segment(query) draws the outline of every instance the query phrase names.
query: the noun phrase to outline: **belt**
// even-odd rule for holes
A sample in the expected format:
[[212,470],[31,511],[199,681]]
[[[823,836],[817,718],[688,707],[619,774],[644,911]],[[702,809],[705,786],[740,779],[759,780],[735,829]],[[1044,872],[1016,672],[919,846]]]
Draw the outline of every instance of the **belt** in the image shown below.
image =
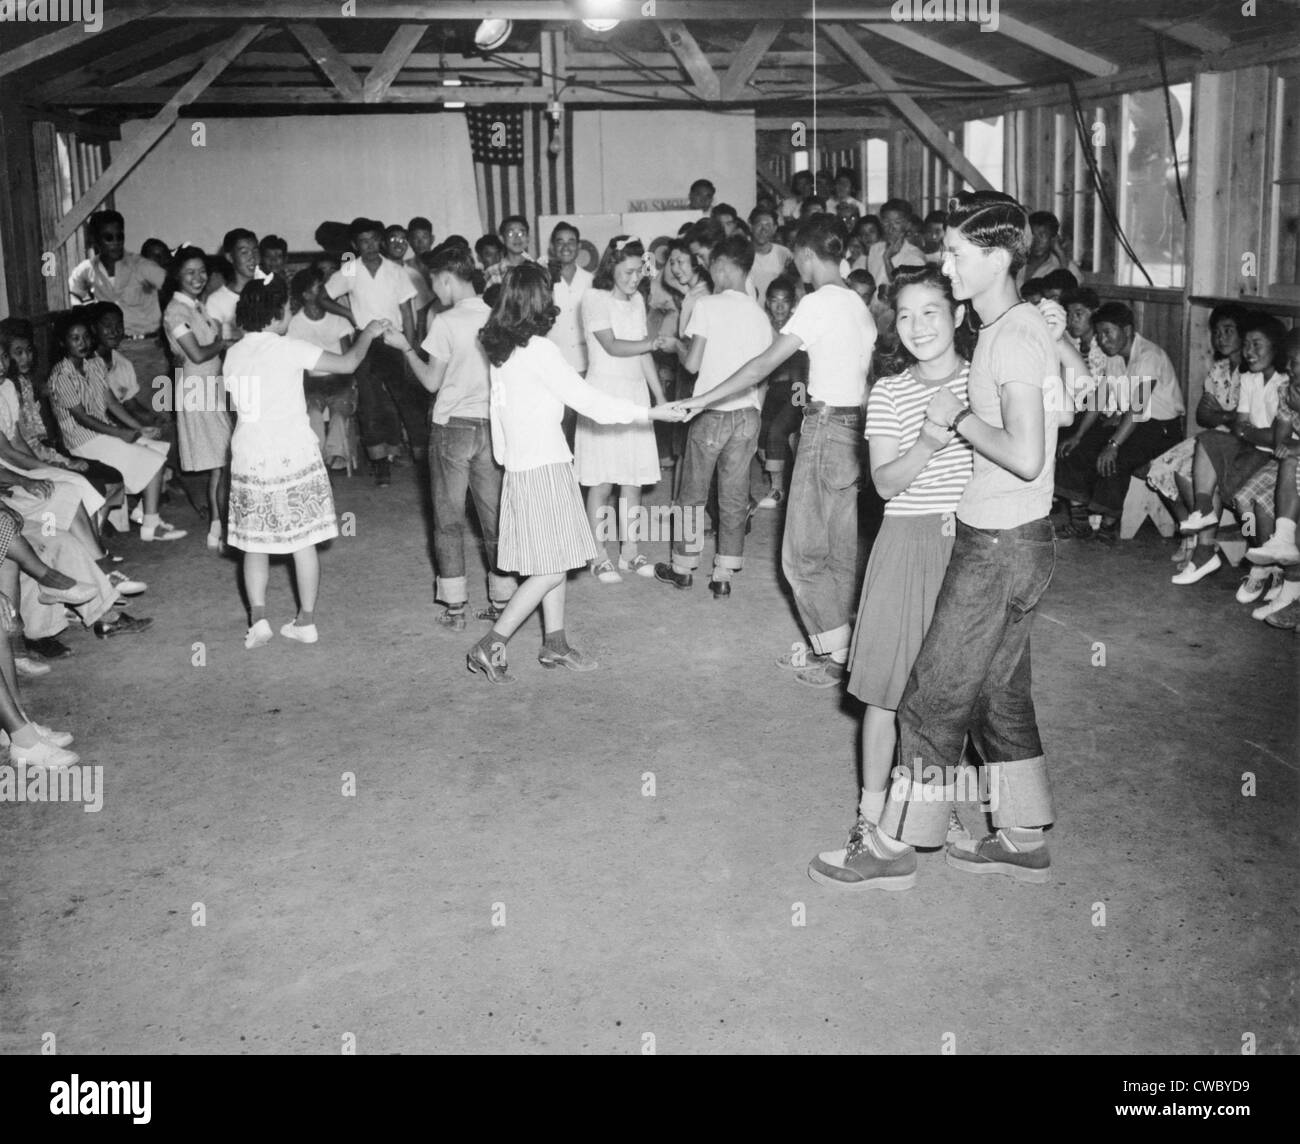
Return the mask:
[[134,341],[159,338],[160,330],[155,330],[146,334],[130,335],[124,335],[124,339]]
[[811,401],[805,407],[805,415],[811,412],[825,412],[835,415],[848,415],[861,416],[863,411],[860,405],[848,406],[831,406],[819,401]]

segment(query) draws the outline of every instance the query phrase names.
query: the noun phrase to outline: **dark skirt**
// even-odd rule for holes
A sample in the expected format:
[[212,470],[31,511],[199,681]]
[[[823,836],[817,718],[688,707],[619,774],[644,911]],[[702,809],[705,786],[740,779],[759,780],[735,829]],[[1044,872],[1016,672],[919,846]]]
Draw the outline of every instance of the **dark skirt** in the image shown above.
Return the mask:
[[886,515],[870,552],[849,655],[849,692],[867,704],[895,711],[933,616],[937,597],[943,582],[955,540],[955,513],[912,516]]
[[517,572],[525,576],[554,574],[582,566],[599,556],[571,462],[565,462],[519,471],[506,470],[503,481],[499,520],[498,565],[502,571]]

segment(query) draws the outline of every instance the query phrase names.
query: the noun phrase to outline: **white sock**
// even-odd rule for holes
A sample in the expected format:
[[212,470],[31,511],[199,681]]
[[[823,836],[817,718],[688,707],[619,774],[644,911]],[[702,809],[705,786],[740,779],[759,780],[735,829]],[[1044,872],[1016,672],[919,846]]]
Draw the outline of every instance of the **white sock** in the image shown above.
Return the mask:
[[1289,519],[1284,518],[1277,520],[1275,528],[1274,539],[1287,544],[1294,544],[1296,540],[1296,522]]
[[1029,828],[1007,827],[1002,830],[1019,851],[1030,851],[1035,850],[1043,845],[1042,828]]
[[846,647],[830,653],[830,657],[833,662],[843,665],[847,663],[849,649]]
[[219,520],[215,520],[210,523],[209,534],[210,536],[219,537],[222,530],[222,525]]
[[887,790],[872,792],[863,788],[859,808],[860,812],[872,825],[878,825],[887,797]]
[[1300,599],[1300,580],[1284,580],[1282,584],[1281,590],[1274,603],[1279,602],[1288,603],[1295,600]]

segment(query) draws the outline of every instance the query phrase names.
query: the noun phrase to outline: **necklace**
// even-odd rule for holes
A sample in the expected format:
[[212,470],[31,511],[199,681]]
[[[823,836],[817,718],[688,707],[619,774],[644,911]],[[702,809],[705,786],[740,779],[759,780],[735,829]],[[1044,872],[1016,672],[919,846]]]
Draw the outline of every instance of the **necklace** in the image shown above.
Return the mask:
[[992,321],[981,321],[978,327],[983,330],[987,330],[995,322],[999,322],[1019,305],[1029,305],[1022,299],[1017,302],[1013,302]]

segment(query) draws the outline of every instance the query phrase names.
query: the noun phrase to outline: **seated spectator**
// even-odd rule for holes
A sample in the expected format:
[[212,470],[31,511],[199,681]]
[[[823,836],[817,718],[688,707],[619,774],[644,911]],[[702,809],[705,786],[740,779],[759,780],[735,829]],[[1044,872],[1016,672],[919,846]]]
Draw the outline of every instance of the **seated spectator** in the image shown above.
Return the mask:
[[1059,302],[1065,294],[1077,290],[1079,285],[1078,278],[1068,270],[1058,269],[1052,271],[1040,279],[1040,283],[1043,297],[1053,301]]
[[1118,538],[1119,522],[1132,473],[1180,439],[1184,402],[1175,370],[1165,351],[1135,331],[1132,311],[1122,303],[1108,303],[1092,316],[1098,339],[1107,356],[1106,373],[1090,408],[1079,421],[1073,434],[1060,443],[1055,477],[1057,494],[1070,502],[1070,521],[1056,529],[1060,539],[1087,538],[1093,534],[1087,517],[1094,513],[1102,517],[1098,538],[1111,543]]
[[166,400],[154,400],[160,395],[169,395],[172,391],[171,375],[140,380],[133,364],[119,352],[124,330],[122,312],[115,303],[102,302],[86,308],[96,346],[95,352],[104,371],[109,388],[116,399],[144,424],[156,425],[164,430],[164,439],[169,439],[172,431]]
[[[1196,420],[1205,432],[1230,433],[1239,400],[1242,342],[1240,326],[1248,312],[1242,305],[1229,302],[1215,307],[1209,318],[1213,359],[1196,412]],[[1199,434],[1181,441],[1151,462],[1146,481],[1162,498],[1180,527],[1194,509],[1192,476],[1193,460]],[[1174,559],[1182,568],[1195,546],[1195,536],[1190,534],[1182,538]]]
[[1021,285],[1032,278],[1040,278],[1054,270],[1064,269],[1073,274],[1077,283],[1082,277],[1080,270],[1070,259],[1064,248],[1060,235],[1060,223],[1055,215],[1047,211],[1038,211],[1030,214],[1031,243],[1026,263],[1017,276],[1017,282]]
[[1060,302],[1067,314],[1067,335],[1071,343],[1084,359],[1094,380],[1099,382],[1104,374],[1106,356],[1097,341],[1093,328],[1092,315],[1100,306],[1100,301],[1096,293],[1091,288],[1081,287],[1062,295]]
[[[357,407],[357,390],[354,376],[308,371],[304,381],[308,417],[320,445],[326,467],[335,470],[348,468],[352,445],[348,439],[351,418],[355,416]],[[326,312],[320,302],[326,280],[318,269],[308,268],[295,275],[292,281],[292,300],[296,310],[289,322],[287,334],[316,346],[329,353],[343,355],[350,347],[355,332],[351,324],[338,315]],[[329,410],[328,424],[324,415]]]
[[65,445],[73,455],[103,462],[121,473],[127,493],[142,493],[144,518],[140,538],[145,541],[182,539],[187,533],[161,520],[158,509],[168,447],[157,428],[142,425],[112,396],[102,371],[90,364],[93,358],[93,339],[85,317],[75,311],[60,315],[55,325],[55,343],[62,355],[51,372],[49,390]]
[[1250,577],[1269,578],[1275,586],[1275,591],[1261,590],[1265,602],[1251,614],[1276,628],[1295,630],[1300,623],[1300,551],[1296,544],[1297,520],[1300,516],[1300,329],[1288,332],[1284,345],[1288,380],[1280,398],[1272,430],[1277,465],[1264,465],[1238,492],[1234,507],[1243,520],[1253,520],[1255,535],[1268,538],[1265,544],[1248,551],[1247,557],[1255,566]]
[[[1223,566],[1215,546],[1220,504],[1231,504],[1253,475],[1274,460],[1273,426],[1279,409],[1281,391],[1288,377],[1284,374],[1286,329],[1277,317],[1253,311],[1238,323],[1242,338],[1242,371],[1237,406],[1229,434],[1205,433],[1197,438],[1192,469],[1193,509],[1180,526],[1183,533],[1196,534],[1196,545],[1185,567],[1173,577],[1174,584],[1194,584]],[[1238,602],[1250,603],[1265,589],[1261,577],[1249,576],[1238,591]]]

